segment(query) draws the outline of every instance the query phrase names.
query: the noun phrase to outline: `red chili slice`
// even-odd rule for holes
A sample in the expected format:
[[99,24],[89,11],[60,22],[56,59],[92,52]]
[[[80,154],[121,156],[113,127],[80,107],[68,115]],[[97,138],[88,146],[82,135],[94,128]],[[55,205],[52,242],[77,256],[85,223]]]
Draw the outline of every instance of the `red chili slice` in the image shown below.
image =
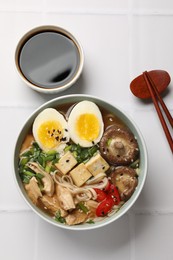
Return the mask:
[[106,192],[108,192],[110,189],[111,182],[109,180],[106,186],[103,190]]
[[114,204],[114,201],[111,196],[107,196],[106,199],[103,200],[98,206],[96,210],[96,214],[98,217],[102,217],[107,215],[111,210]]
[[112,198],[114,201],[114,205],[118,205],[120,202],[120,196],[118,190],[114,184],[111,184],[109,189],[108,194],[110,194]]
[[99,202],[103,201],[107,196],[107,195],[103,190],[96,188],[93,189],[96,191],[97,195],[97,199],[95,199]]

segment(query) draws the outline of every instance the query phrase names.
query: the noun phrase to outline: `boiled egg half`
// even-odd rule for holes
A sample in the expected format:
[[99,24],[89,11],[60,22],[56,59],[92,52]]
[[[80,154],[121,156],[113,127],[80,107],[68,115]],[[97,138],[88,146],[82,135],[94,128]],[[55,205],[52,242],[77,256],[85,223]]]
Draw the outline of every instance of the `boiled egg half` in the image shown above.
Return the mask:
[[68,126],[70,137],[74,143],[78,144],[83,147],[90,147],[99,142],[102,136],[103,132],[104,126],[101,113],[97,105],[94,103],[90,101],[85,100],[76,104],[72,110],[69,116],[68,122]]
[[36,141],[42,150],[46,151],[53,150],[61,151],[64,147],[66,145],[63,145],[69,141],[69,135],[67,122],[61,113],[59,113],[56,109],[52,108],[46,108],[40,113],[38,115],[35,119],[33,125],[33,135]]

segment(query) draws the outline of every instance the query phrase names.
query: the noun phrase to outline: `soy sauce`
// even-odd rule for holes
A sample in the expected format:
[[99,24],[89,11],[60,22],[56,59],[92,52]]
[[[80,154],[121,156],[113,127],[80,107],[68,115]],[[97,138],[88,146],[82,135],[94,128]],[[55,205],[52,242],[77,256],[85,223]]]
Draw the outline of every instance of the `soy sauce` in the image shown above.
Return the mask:
[[21,50],[19,57],[19,65],[22,72],[25,77],[32,83],[40,87],[45,88],[55,88],[60,87],[68,83],[74,76],[79,67],[80,60],[78,48],[72,40],[63,34],[51,31],[45,31],[32,36],[25,42]]

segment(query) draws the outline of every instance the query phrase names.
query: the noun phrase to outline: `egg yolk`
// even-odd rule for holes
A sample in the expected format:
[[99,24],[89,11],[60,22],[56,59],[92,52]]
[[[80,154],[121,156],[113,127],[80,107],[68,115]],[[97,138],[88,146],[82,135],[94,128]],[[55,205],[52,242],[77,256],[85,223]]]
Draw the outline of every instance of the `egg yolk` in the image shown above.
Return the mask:
[[42,144],[45,147],[49,149],[56,148],[54,147],[58,146],[61,141],[63,136],[61,124],[57,121],[49,121],[42,123],[39,128],[37,133],[38,135],[39,140]]
[[95,140],[98,137],[100,129],[99,125],[99,121],[97,117],[93,114],[81,114],[78,118],[76,124],[76,129],[79,137],[84,140],[91,141]]

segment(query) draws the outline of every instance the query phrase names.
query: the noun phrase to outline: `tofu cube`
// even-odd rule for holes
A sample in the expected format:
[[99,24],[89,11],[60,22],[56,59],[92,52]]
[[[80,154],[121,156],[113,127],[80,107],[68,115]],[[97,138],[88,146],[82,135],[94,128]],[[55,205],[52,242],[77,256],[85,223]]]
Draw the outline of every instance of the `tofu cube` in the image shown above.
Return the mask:
[[89,171],[90,171],[93,176],[95,176],[99,173],[107,171],[109,169],[109,165],[100,154],[97,154],[97,155],[91,158],[85,165],[88,170]]
[[70,171],[77,163],[77,161],[73,155],[73,154],[69,151],[64,154],[66,155],[64,155],[60,158],[59,162],[54,165],[64,174],[64,175]]
[[76,186],[80,187],[81,186],[92,176],[91,174],[86,168],[84,164],[85,163],[82,163],[80,164],[71,171],[70,170],[70,174]]

